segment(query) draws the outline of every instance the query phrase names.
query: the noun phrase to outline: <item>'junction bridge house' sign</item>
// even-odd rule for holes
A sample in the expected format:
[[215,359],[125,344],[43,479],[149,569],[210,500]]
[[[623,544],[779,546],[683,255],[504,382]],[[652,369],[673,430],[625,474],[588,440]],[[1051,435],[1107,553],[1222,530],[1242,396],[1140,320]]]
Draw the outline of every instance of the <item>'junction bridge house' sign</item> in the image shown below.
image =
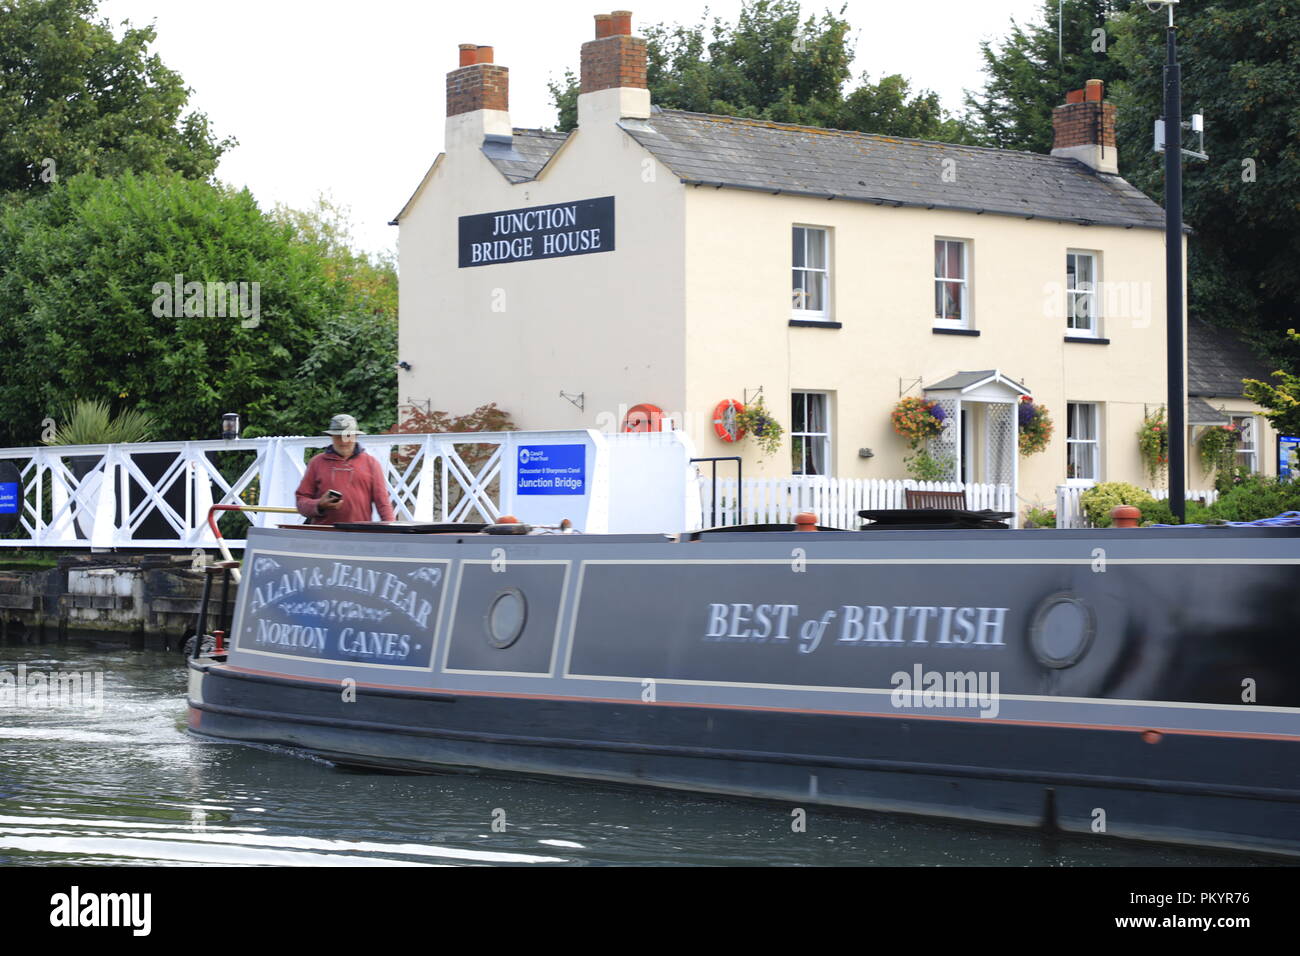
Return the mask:
[[614,196],[459,217],[459,268],[614,251],[615,245]]

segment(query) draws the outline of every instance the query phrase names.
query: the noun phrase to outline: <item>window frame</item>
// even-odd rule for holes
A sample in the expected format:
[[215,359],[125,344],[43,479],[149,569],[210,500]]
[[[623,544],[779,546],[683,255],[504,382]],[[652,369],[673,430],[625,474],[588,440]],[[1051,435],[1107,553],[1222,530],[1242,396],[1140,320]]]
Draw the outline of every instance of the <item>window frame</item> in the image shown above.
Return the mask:
[[[1101,255],[1098,251],[1068,248],[1066,254],[1065,307],[1065,333],[1066,337],[1102,338],[1101,327],[1102,316],[1101,309]],[[1074,272],[1076,287],[1071,289],[1070,257],[1086,257],[1090,259],[1092,271],[1091,289],[1082,290],[1077,287],[1078,266]],[[1072,306],[1074,296],[1087,295],[1091,300],[1091,324],[1089,328],[1075,328],[1070,325],[1073,318]]]
[[[808,309],[795,304],[795,294],[805,294],[795,289],[792,280],[791,303],[791,320],[831,321],[831,231],[830,227],[792,223],[791,243],[792,259],[790,264],[792,275],[797,272],[821,274],[823,310]],[[804,230],[804,263],[809,261],[807,253],[808,233],[820,233],[822,242],[822,260],[825,266],[821,268],[795,265],[793,254],[793,243],[798,230]]]
[[[792,461],[792,477],[831,477],[833,470],[833,428],[831,420],[831,393],[823,391],[809,390],[791,390],[791,416],[790,437],[793,454],[797,439],[804,439],[806,449],[808,439],[820,440],[822,450],[822,473],[813,473],[794,470]],[[806,403],[804,410],[805,431],[796,431],[795,401],[798,396],[803,396],[806,402],[807,398],[812,397],[821,400],[824,423],[824,431],[807,431],[808,416]]]
[[[948,236],[935,236],[932,248],[932,260],[937,259],[938,243],[957,243],[961,249],[961,279],[932,275],[931,292],[933,297],[938,298],[938,287],[941,282],[961,282],[961,319],[944,318],[937,314],[933,316],[933,327],[945,329],[972,329],[972,269],[971,240]],[[945,263],[948,257],[944,255]]]
[[[1251,440],[1249,444],[1244,440],[1248,432],[1244,429],[1239,432],[1238,444],[1234,451],[1234,465],[1247,465],[1250,474],[1260,474],[1260,427],[1255,415],[1248,413],[1229,413],[1230,422],[1235,425],[1243,423],[1248,427]],[[1246,460],[1241,460],[1244,455]]]
[[[1073,486],[1090,486],[1103,481],[1102,440],[1102,402],[1068,401],[1066,411],[1066,443],[1065,484]],[[1092,445],[1094,449],[1093,456],[1093,475],[1089,477],[1077,477],[1071,475],[1071,453],[1075,445]],[[1075,406],[1091,409],[1091,424],[1094,437],[1089,439],[1071,437],[1074,421],[1072,411]]]

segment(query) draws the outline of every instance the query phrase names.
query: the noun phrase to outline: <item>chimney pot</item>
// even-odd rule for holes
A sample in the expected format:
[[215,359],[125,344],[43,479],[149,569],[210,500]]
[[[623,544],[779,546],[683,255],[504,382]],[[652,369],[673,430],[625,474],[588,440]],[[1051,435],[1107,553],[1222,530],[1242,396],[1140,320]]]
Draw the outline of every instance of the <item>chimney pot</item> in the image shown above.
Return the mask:
[[1114,174],[1118,172],[1115,127],[1116,105],[1104,101],[1104,83],[1098,79],[1089,79],[1083,89],[1067,92],[1064,104],[1053,109],[1053,124],[1054,138],[1052,155],[1073,158],[1099,171]]
[[597,39],[584,43],[581,52],[580,94],[608,89],[646,89],[647,47],[645,38],[631,36],[631,13],[627,11],[616,11],[611,14],[595,15]]
[[447,74],[447,103],[446,116],[451,117],[480,110],[508,112],[508,68],[493,63],[493,47],[473,44],[459,44],[460,67]]

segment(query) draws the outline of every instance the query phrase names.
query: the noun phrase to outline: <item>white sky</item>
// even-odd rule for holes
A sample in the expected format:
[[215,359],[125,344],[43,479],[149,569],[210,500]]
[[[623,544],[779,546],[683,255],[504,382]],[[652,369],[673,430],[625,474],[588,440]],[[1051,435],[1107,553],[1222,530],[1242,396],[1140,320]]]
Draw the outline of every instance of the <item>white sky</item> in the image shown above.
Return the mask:
[[[206,112],[218,136],[234,135],[241,143],[223,158],[217,176],[235,186],[248,186],[266,209],[278,203],[307,208],[322,191],[351,208],[355,242],[368,250],[395,249],[397,229],[386,225],[402,206],[442,147],[446,73],[456,68],[459,42],[494,45],[496,62],[510,68],[511,123],[521,127],[553,126],[556,119],[545,84],[568,68],[577,71],[580,44],[594,36],[593,14],[632,8],[634,33],[645,23],[698,23],[702,7],[680,0],[638,4],[596,0],[491,0],[466,4],[396,0],[101,0],[100,15],[116,24],[125,19],[139,26],[156,20],[158,38],[152,49],[193,88],[189,107]],[[978,40],[1004,36],[1011,16],[1024,23],[1041,7],[1041,0],[848,0],[843,15],[853,27],[854,75],[902,73],[918,89],[935,89],[948,109],[960,109],[964,90],[982,86]],[[710,13],[733,23],[742,0],[713,0]],[[844,0],[804,1],[803,15],[837,9]]]

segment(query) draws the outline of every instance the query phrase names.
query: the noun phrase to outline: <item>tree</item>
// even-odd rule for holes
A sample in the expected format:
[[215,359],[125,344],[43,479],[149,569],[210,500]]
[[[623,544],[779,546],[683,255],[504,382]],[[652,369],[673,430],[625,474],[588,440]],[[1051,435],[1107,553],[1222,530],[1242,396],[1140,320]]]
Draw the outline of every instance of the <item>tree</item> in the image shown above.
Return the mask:
[[107,20],[95,20],[97,0],[0,0],[0,148],[0,194],[42,189],[55,180],[90,171],[110,176],[128,170],[139,172],[175,171],[189,178],[211,177],[221,154],[235,143],[233,139],[216,140],[205,114],[195,111],[182,116],[190,94],[179,74],[165,67],[147,48],[157,36],[152,27],[127,28],[119,40]]
[[[1300,20],[1289,0],[1219,0],[1212,4],[1180,4],[1176,14],[1185,116],[1202,111],[1209,162],[1187,161],[1184,166],[1184,219],[1194,230],[1189,239],[1188,302],[1190,312],[1238,333],[1269,361],[1300,369],[1300,345],[1284,332],[1300,324],[1296,303],[1300,298],[1300,200],[1300,113],[1296,112],[1294,92],[1300,85]],[[1015,24],[1002,44],[982,44],[988,78],[982,95],[967,94],[970,116],[985,144],[1046,153],[1052,146],[1051,115],[1067,91],[1081,88],[1086,78],[1104,79],[1117,109],[1120,173],[1158,203],[1164,200],[1163,155],[1152,151],[1152,121],[1162,116],[1166,18],[1142,7],[1103,0],[1065,0],[1063,58],[1057,62],[1057,2],[1047,0],[1038,21],[1023,27]],[[1091,30],[1105,30],[1105,53],[1094,51]]]
[[1082,89],[1087,79],[1102,79],[1108,87],[1124,77],[1124,68],[1110,53],[1112,20],[1130,4],[1109,0],[1068,0],[1060,7],[1057,0],[1044,0],[1040,19],[1023,26],[1012,20],[1008,34],[1000,43],[980,42],[987,80],[981,93],[966,92],[967,116],[980,142],[991,147],[1049,153],[1053,145],[1052,108],[1063,103],[1066,91]]
[[[1239,332],[1266,360],[1300,370],[1300,341],[1285,334],[1300,325],[1300,273],[1295,266],[1300,253],[1300,116],[1294,94],[1300,87],[1300,17],[1288,0],[1220,0],[1212,5],[1180,5],[1176,17],[1183,84],[1184,115],[1204,113],[1207,162],[1187,161],[1184,166],[1184,212],[1194,231],[1189,241],[1189,310]],[[1118,98],[1121,173],[1150,196],[1163,202],[1163,155],[1150,152],[1151,121],[1162,114],[1162,71],[1165,58],[1165,19],[1138,7],[1116,21],[1116,55],[1128,75]]]
[[293,227],[262,212],[251,195],[172,174],[125,174],[110,179],[84,175],[53,184],[45,194],[0,211],[0,352],[6,356],[7,372],[0,384],[0,443],[34,444],[45,416],[77,399],[100,399],[149,414],[158,422],[156,440],[212,438],[223,412],[241,412],[248,434],[316,433],[331,414],[347,410],[369,431],[383,429],[396,418],[396,328],[391,316],[366,306],[364,297],[344,277],[332,276],[317,243],[303,239]]
[[274,217],[290,225],[300,240],[314,246],[323,260],[327,277],[344,283],[356,297],[356,307],[390,319],[395,331],[398,313],[398,278],[395,257],[387,252],[375,255],[356,250],[350,224],[350,208],[337,204],[331,197],[320,195],[310,210],[298,210],[282,205],[276,206]]
[[[1261,406],[1270,409],[1265,415],[1281,435],[1300,435],[1300,377],[1282,370],[1272,373],[1278,381],[1274,384],[1249,379],[1244,381],[1245,395]],[[1294,345],[1300,347],[1300,336],[1293,328],[1286,333]]]
[[[936,94],[927,90],[912,94],[908,81],[900,75],[886,76],[873,85],[866,74],[846,96],[844,90],[851,80],[852,47],[847,40],[850,24],[828,11],[802,21],[799,0],[746,0],[735,25],[705,18],[694,27],[658,24],[642,30],[647,40],[647,82],[653,103],[665,108],[763,119],[777,122],[956,142],[969,140],[964,127],[943,110]],[[549,84],[562,131],[576,127],[578,79],[568,70],[560,82]]]

